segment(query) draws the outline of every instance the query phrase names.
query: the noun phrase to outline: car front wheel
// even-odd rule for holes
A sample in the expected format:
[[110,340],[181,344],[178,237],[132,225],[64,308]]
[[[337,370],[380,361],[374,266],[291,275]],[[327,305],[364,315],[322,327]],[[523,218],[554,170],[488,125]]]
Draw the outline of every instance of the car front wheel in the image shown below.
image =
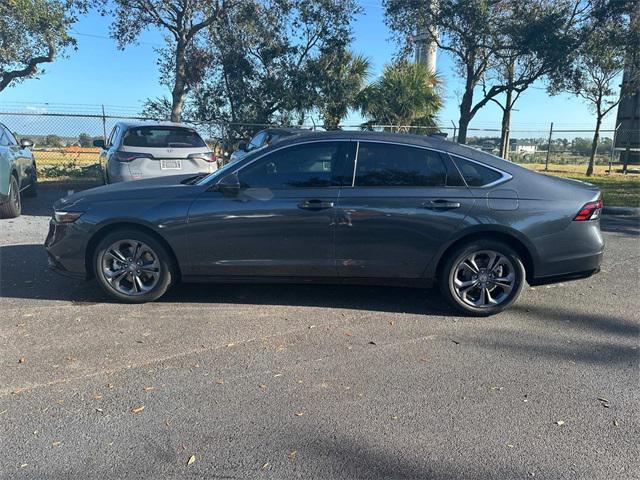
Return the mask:
[[439,279],[441,291],[451,304],[465,313],[475,316],[489,316],[500,312],[517,300],[526,280],[525,269],[519,255],[509,246],[501,242],[486,240],[478,240],[463,245],[457,249],[446,261]]
[[153,301],[159,298],[170,288],[176,277],[176,270],[171,257],[164,246],[154,237],[141,231],[133,230],[122,230],[111,233],[101,240],[95,251],[93,262],[95,275],[102,288],[112,297],[119,301],[129,303],[141,303]]

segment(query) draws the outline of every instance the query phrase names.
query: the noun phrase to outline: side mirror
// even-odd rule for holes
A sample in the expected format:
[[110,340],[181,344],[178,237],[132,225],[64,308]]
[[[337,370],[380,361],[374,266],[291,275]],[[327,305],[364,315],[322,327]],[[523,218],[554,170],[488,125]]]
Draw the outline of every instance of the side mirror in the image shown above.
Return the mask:
[[226,196],[230,196],[231,197],[236,196],[240,193],[241,187],[238,177],[237,173],[233,173],[224,177],[216,184],[216,188],[222,193]]
[[33,147],[33,142],[29,139],[24,138],[26,139],[20,139],[20,146],[23,148],[29,148]]
[[246,142],[240,142],[238,145],[238,149],[242,151],[247,151],[247,146]]
[[94,139],[92,143],[94,147],[105,149],[105,143],[103,139]]

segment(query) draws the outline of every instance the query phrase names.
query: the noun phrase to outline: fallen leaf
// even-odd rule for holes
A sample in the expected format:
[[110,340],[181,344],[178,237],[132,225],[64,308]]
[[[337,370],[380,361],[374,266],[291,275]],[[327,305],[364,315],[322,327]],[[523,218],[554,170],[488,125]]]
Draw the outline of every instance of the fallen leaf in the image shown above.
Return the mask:
[[109,383],[109,384],[106,385],[106,387],[110,389],[114,388],[114,385]]
[[26,357],[20,357],[18,361],[19,364],[25,364],[27,361]]
[[559,420],[555,422],[557,425],[561,426],[565,424],[565,422],[561,420]]
[[392,320],[388,322],[390,326],[394,326],[395,325],[395,321]]
[[597,399],[601,402],[609,403],[609,400],[603,397],[598,397]]
[[263,390],[268,388],[269,387],[265,384],[260,384],[259,387],[260,389],[264,389]]
[[55,441],[53,442],[52,443],[52,447],[56,448],[60,446],[63,443],[60,441]]
[[510,444],[507,444],[507,447],[510,448],[514,448],[514,445]]
[[6,413],[7,413],[8,410],[6,409],[2,411],[0,411],[0,415],[2,415]]
[[377,345],[376,342],[372,341],[368,342],[370,345]]
[[610,405],[608,404],[603,404],[602,406],[605,408],[610,408]]
[[29,465],[26,463],[22,464],[21,464],[20,468],[25,468]]
[[24,389],[20,388],[17,389],[11,392],[13,396],[14,395],[18,395],[21,394]]
[[200,365],[197,363],[196,363],[192,365],[192,368],[200,368]]
[[317,327],[315,325],[311,325],[307,328],[312,329]]
[[102,395],[98,394],[94,394],[93,399],[94,400],[100,400],[104,397]]
[[274,374],[273,377],[276,378],[281,376],[284,374],[279,373],[278,374]]
[[153,386],[144,386],[143,389],[143,391],[151,391],[155,389],[155,387]]
[[103,413],[103,409],[100,408],[96,408],[95,410],[100,413]]
[[276,352],[283,352],[285,350],[285,346],[283,345],[278,345],[276,348]]
[[392,416],[390,417],[394,420],[397,420],[398,418],[398,416]]
[[461,342],[452,339],[451,340],[454,344],[459,345],[460,343]]
[[348,332],[350,331],[346,332],[345,331],[344,335],[349,337],[353,336],[352,332]]
[[619,424],[618,420],[614,419],[613,422],[614,426],[618,427],[619,425]]
[[224,381],[225,380],[221,378],[217,380],[216,379],[216,383],[221,385],[225,383]]
[[296,461],[295,460],[297,456],[297,450],[294,450],[288,454],[288,458],[292,461]]
[[141,413],[145,408],[145,406],[144,405],[140,405],[131,409],[131,412],[135,414]]
[[268,462],[264,464],[263,464],[261,468],[262,470],[266,470],[270,467],[270,463]]
[[77,361],[77,358],[73,356],[68,356],[67,355],[66,360],[70,362],[74,362]]
[[232,347],[236,344],[234,343],[229,343],[225,346],[228,347]]
[[304,415],[304,412],[302,411],[300,412],[298,412],[294,413],[295,416],[300,417]]
[[194,463],[196,459],[195,455],[191,455],[188,460],[187,462],[187,466],[189,466]]
[[421,357],[420,360],[422,362],[426,362],[429,360],[425,357]]

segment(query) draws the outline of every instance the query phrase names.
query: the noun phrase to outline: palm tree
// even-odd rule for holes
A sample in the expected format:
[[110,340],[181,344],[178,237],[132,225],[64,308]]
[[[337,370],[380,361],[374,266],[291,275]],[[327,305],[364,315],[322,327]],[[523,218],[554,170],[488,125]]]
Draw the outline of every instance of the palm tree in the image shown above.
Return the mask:
[[363,125],[369,128],[374,125],[383,125],[385,130],[409,133],[432,133],[437,130],[437,114],[443,103],[440,88],[440,79],[430,71],[426,65],[419,63],[401,63],[385,67],[381,77],[369,85],[360,93],[358,101],[361,112],[368,121]]
[[357,106],[358,95],[363,88],[366,80],[370,74],[370,61],[367,57],[345,50],[325,55],[318,61],[318,66],[322,71],[318,76],[321,80],[318,91],[318,107],[324,124],[324,128],[328,130],[335,130],[348,113],[349,109]]

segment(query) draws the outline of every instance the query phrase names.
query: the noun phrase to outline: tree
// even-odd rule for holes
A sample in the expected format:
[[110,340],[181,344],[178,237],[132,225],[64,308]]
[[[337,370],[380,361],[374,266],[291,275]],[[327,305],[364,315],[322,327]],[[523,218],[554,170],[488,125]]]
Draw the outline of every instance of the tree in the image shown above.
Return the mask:
[[[566,91],[580,97],[587,102],[595,114],[596,118],[594,133],[591,145],[586,175],[591,177],[594,169],[595,157],[598,146],[601,126],[604,117],[618,105],[622,96],[632,92],[618,90],[618,84],[626,61],[638,62],[637,44],[635,42],[638,38],[638,22],[631,22],[631,9],[638,8],[634,2],[620,2],[616,7],[623,7],[607,13],[606,19],[596,14],[589,25],[584,26],[588,31],[588,37],[577,53],[571,65],[562,76],[554,78],[551,88],[552,93]],[[636,84],[639,79],[635,79],[628,84]]]
[[[501,143],[504,151],[508,145],[507,131],[512,108],[520,93],[556,66],[561,58],[573,48],[575,29],[588,7],[582,0],[531,0],[524,2],[517,0],[428,0],[384,0],[387,24],[393,29],[404,46],[404,54],[411,46],[413,37],[421,25],[428,25],[432,28],[421,30],[455,61],[458,73],[465,82],[460,105],[458,142],[466,142],[469,124],[478,111],[488,103],[505,94],[507,98],[503,104],[503,139]],[[483,87],[481,98],[474,103],[474,96],[479,86]]]
[[127,45],[135,42],[143,30],[150,27],[156,27],[165,33],[166,46],[158,50],[162,79],[171,85],[171,121],[180,122],[186,96],[190,89],[194,89],[202,78],[204,69],[209,63],[206,52],[200,45],[205,32],[214,26],[225,11],[234,9],[239,0],[113,0],[114,8],[106,8],[105,12],[116,16],[111,28],[111,36],[117,40],[119,48],[124,49]]
[[[344,66],[349,57],[345,52],[352,39],[351,23],[359,8],[355,0],[319,0],[311,2],[306,0],[246,0],[241,7],[226,11],[215,29],[211,29],[208,44],[213,60],[203,83],[193,96],[194,115],[199,119],[230,124],[233,131],[230,136],[244,136],[274,122],[282,124],[302,123],[307,115],[319,109],[340,116],[343,105],[339,105],[334,96],[348,88],[339,82],[350,83],[359,74],[364,74],[362,61]],[[340,74],[343,70],[351,73],[347,76]]]
[[3,0],[0,4],[0,92],[8,87],[30,78],[36,78],[43,72],[42,65],[51,62],[69,47],[75,47],[75,41],[69,34],[70,27],[76,20],[76,15],[85,9],[84,3],[70,0]]
[[[439,91],[439,82],[436,76],[430,72],[426,65],[402,62],[398,64],[386,67],[381,77],[371,84],[363,89],[359,96],[359,102],[362,113],[368,120],[367,125],[383,125],[391,131],[410,132],[434,132],[437,128],[437,114],[442,106],[442,99]],[[417,126],[425,128],[409,128]]]
[[370,61],[365,57],[345,50],[323,56],[317,61],[314,69],[317,73],[315,76],[318,81],[316,108],[320,111],[325,130],[335,130],[348,113],[349,109],[357,106],[358,95],[363,88],[366,80],[370,73]]
[[91,147],[93,139],[92,138],[89,134],[85,133],[80,133],[78,139],[79,146],[85,148]]
[[62,147],[62,139],[57,135],[53,134],[49,134],[48,136],[47,134],[44,140],[44,144],[49,147],[59,148]]

